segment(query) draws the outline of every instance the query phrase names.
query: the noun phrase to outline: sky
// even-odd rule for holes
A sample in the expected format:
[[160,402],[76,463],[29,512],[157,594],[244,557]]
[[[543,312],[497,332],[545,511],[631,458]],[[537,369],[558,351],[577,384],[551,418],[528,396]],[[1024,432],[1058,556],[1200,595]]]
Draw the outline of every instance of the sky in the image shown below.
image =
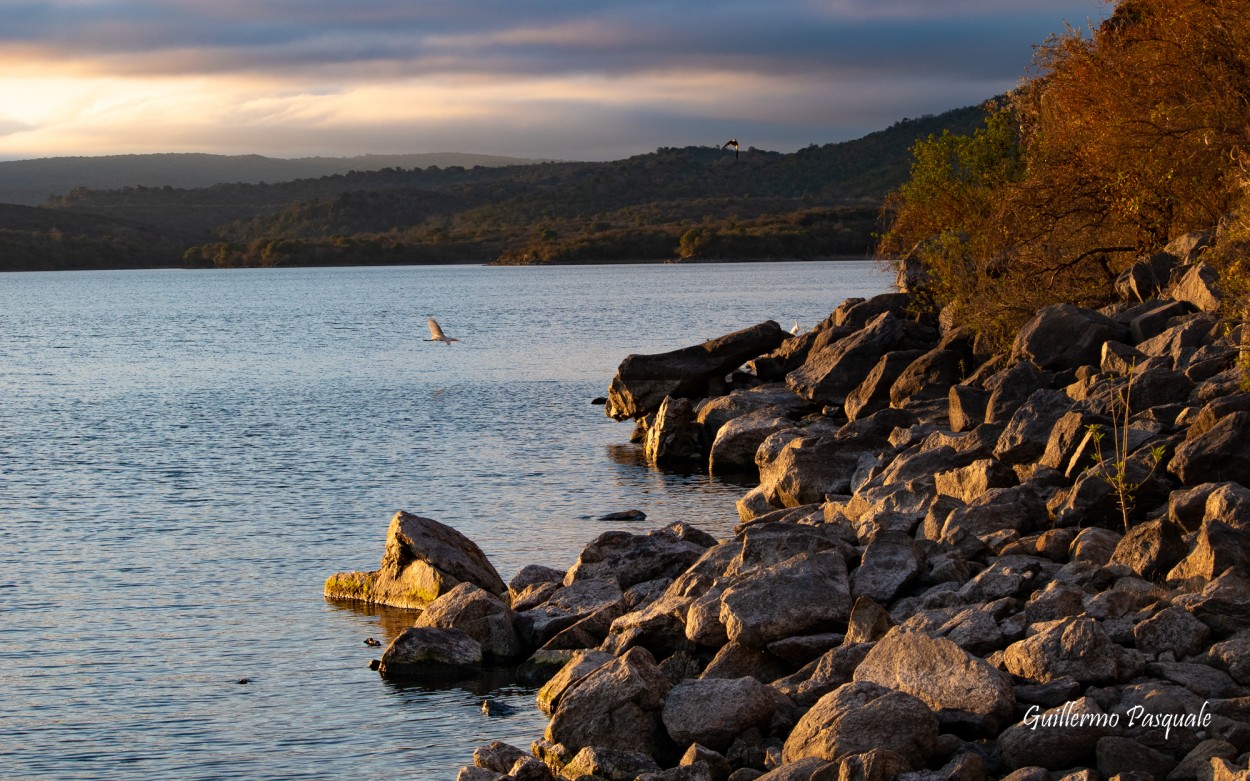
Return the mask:
[[1069,25],[1079,29],[1108,16],[1112,7],[1103,0],[510,0],[0,0],[0,159],[159,152],[201,152],[291,157],[436,152],[463,152],[572,160],[615,160],[667,146],[718,145],[734,136],[743,146],[780,151],[857,138],[901,120],[974,104],[1011,88],[1028,74],[1034,46]]

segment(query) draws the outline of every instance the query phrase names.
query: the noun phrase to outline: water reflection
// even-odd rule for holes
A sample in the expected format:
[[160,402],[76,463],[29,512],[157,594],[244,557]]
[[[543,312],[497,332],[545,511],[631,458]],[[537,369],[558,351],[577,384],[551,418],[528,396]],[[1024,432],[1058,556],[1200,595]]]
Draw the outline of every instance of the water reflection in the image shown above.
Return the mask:
[[419,609],[405,608],[346,600],[326,599],[326,603],[337,610],[376,620],[377,634],[371,635],[387,645],[406,629],[412,626],[423,611]]

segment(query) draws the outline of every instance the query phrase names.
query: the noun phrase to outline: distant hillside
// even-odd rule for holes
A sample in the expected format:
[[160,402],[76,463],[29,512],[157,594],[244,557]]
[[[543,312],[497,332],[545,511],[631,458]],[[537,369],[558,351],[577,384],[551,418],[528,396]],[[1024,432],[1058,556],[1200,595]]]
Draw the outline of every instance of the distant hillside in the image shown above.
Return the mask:
[[149,225],[88,214],[0,203],[0,271],[59,270],[69,269],[167,267],[182,250],[181,245]]
[[476,154],[442,153],[361,156],[345,158],[316,157],[292,159],[271,158],[258,155],[231,156],[188,153],[170,153],[87,157],[60,157],[0,162],[0,203],[42,205],[52,196],[63,194],[80,187],[108,190],[134,186],[196,188],[231,182],[276,182],[398,167],[405,168],[437,166],[486,167],[520,165],[536,162],[528,159]]
[[910,147],[919,139],[947,130],[968,135],[984,121],[981,107],[967,107],[936,116],[909,119],[855,141],[809,147],[787,154],[748,148],[738,156],[715,147],[666,148],[608,163],[540,163],[501,167],[428,166],[424,168],[387,167],[270,183],[223,183],[206,187],[136,186],[108,190],[79,187],[47,202],[54,211],[96,215],[122,224],[147,224],[161,239],[161,247],[180,246],[169,265],[329,265],[464,262],[535,263],[837,257],[861,257],[871,253],[882,198],[909,178]]

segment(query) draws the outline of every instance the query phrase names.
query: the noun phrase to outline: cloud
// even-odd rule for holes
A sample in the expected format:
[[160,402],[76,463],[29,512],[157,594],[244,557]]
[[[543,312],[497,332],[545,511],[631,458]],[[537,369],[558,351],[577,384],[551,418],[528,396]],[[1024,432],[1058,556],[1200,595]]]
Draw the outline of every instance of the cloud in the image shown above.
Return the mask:
[[[1013,86],[1026,70],[1033,45],[1072,22],[1107,12],[1103,0],[995,0],[730,0],[698,5],[676,0],[529,0],[470,0],[456,4],[423,0],[214,0],[44,0],[7,4],[0,42],[0,103],[32,132],[21,134],[22,149],[43,152],[73,144],[103,152],[225,148],[279,154],[459,149],[556,157],[604,157],[715,138],[731,127],[755,134],[757,146],[782,149],[862,135],[901,118],[974,103]],[[16,143],[10,134],[0,151],[10,157]]]

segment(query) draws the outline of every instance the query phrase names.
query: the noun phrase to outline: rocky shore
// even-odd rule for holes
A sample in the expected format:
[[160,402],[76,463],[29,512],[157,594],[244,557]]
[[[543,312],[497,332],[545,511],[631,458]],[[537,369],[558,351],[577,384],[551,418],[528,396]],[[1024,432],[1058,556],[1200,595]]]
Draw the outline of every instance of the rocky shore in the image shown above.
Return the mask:
[[545,735],[526,750],[496,742],[478,749],[459,780],[677,781],[868,779],[1201,781],[1250,778],[1250,402],[1239,361],[1244,326],[1221,320],[1215,276],[1200,260],[1204,237],[1191,235],[1133,266],[1118,284],[1123,300],[1097,311],[1064,304],[1045,308],[1020,330],[1009,352],[993,354],[950,318],[918,315],[909,291],[846,301],[812,331],[792,337],[771,321],[666,355],[627,357],[609,390],[607,415],[638,421],[634,436],[654,465],[706,462],[713,473],[758,474],[759,484],[737,503],[742,522],[732,539],[718,540],[683,522],[643,534],[611,530],[590,543],[568,571],[528,565],[506,585],[476,545],[439,522],[400,512],[392,521],[380,570],[331,576],[326,596],[425,608],[419,619],[389,645],[377,666],[384,676],[424,679],[461,675],[487,664],[511,663],[542,684],[537,705],[551,717]]

